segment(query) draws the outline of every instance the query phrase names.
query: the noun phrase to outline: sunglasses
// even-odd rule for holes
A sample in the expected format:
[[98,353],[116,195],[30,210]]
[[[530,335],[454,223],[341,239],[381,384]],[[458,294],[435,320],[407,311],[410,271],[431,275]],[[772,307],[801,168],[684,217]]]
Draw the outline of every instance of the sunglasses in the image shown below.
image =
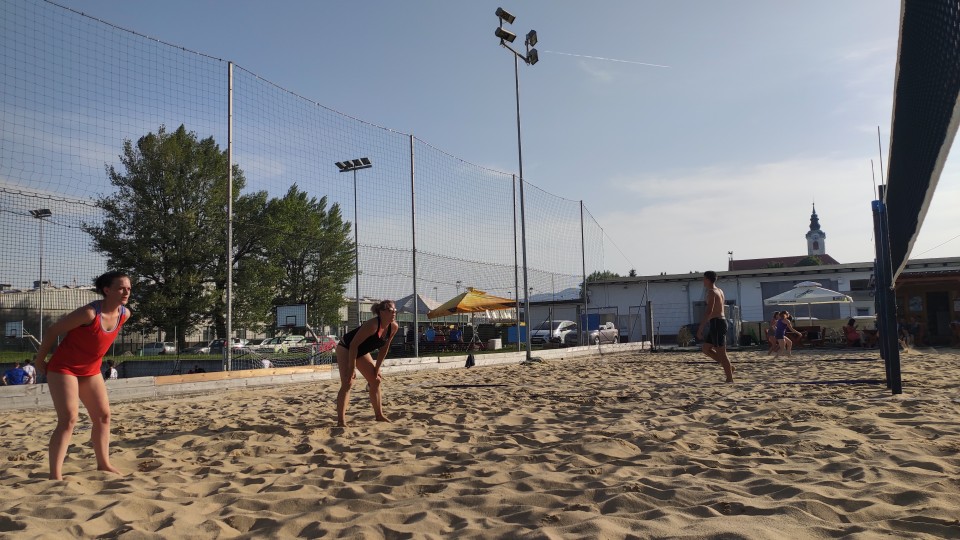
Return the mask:
[[397,309],[395,308],[384,308],[383,311],[392,312],[397,312]]

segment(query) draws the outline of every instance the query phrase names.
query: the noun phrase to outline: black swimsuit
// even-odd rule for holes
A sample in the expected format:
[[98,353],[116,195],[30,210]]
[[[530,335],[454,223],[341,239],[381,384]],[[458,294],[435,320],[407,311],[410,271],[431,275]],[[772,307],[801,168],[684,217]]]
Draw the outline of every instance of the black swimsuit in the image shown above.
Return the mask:
[[[382,338],[378,336],[381,323],[379,315],[377,321],[377,332],[370,336],[366,340],[359,344],[358,348],[357,357],[362,356],[380,348],[388,342],[391,336],[392,327],[389,327]],[[360,328],[360,326],[344,335],[338,344],[349,350],[350,345]]]

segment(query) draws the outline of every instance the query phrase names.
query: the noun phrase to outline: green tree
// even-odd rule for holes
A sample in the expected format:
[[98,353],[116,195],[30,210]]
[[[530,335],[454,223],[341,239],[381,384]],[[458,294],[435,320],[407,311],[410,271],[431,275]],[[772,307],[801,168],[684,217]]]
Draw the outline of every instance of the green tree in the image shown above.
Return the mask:
[[[225,152],[221,152],[212,137],[201,140],[182,125],[170,134],[162,125],[157,132],[145,135],[134,144],[129,140],[124,141],[121,157],[122,172],[109,165],[107,172],[116,192],[97,201],[105,216],[102,223],[85,223],[82,228],[91,235],[96,250],[108,256],[108,266],[130,272],[134,281],[133,297],[140,327],[159,327],[172,336],[175,330],[182,346],[184,342],[183,336],[207,318],[216,305],[217,294],[211,290],[225,253],[225,208],[228,160]],[[236,165],[233,169],[235,194],[244,186],[244,176]]]
[[602,271],[595,271],[586,277],[586,282],[600,281],[608,279],[616,278],[621,277],[619,274],[608,270]]
[[339,310],[344,304],[345,289],[354,272],[354,244],[350,237],[351,225],[343,220],[339,205],[334,203],[328,210],[326,196],[319,199],[309,196],[293,184],[284,197],[271,200],[268,204],[265,223],[275,236],[266,248],[266,258],[280,270],[274,305],[307,304],[312,325],[335,324],[339,321]]
[[824,265],[822,261],[818,256],[814,255],[810,255],[802,259],[794,265],[797,267],[810,266],[817,266]]

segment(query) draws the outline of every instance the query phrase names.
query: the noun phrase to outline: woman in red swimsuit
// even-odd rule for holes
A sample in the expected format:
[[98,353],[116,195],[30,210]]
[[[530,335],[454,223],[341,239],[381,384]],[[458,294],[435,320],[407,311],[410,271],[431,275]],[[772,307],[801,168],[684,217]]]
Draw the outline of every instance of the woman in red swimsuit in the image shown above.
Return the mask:
[[[119,473],[110,463],[108,452],[110,428],[110,410],[106,385],[100,371],[103,358],[131,314],[125,307],[131,293],[131,283],[128,276],[120,272],[109,272],[95,279],[95,288],[104,298],[76,310],[62,318],[48,329],[36,355],[36,369],[47,374],[48,388],[57,413],[57,424],[49,444],[50,479],[61,480],[63,463],[78,416],[78,402],[83,402],[92,421],[91,441],[96,457],[98,470]],[[60,335],[67,334],[47,363],[46,356]]]

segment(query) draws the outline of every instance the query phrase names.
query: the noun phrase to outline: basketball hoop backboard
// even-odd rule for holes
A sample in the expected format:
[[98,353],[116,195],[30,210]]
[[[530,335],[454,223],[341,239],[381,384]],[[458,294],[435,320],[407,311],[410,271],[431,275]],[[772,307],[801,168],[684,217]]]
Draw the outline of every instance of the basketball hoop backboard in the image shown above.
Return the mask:
[[296,305],[278,306],[276,314],[276,328],[307,327],[307,307],[304,303],[300,305]]
[[23,338],[23,321],[16,321],[14,322],[9,322],[5,323],[5,330],[4,335],[9,338]]

